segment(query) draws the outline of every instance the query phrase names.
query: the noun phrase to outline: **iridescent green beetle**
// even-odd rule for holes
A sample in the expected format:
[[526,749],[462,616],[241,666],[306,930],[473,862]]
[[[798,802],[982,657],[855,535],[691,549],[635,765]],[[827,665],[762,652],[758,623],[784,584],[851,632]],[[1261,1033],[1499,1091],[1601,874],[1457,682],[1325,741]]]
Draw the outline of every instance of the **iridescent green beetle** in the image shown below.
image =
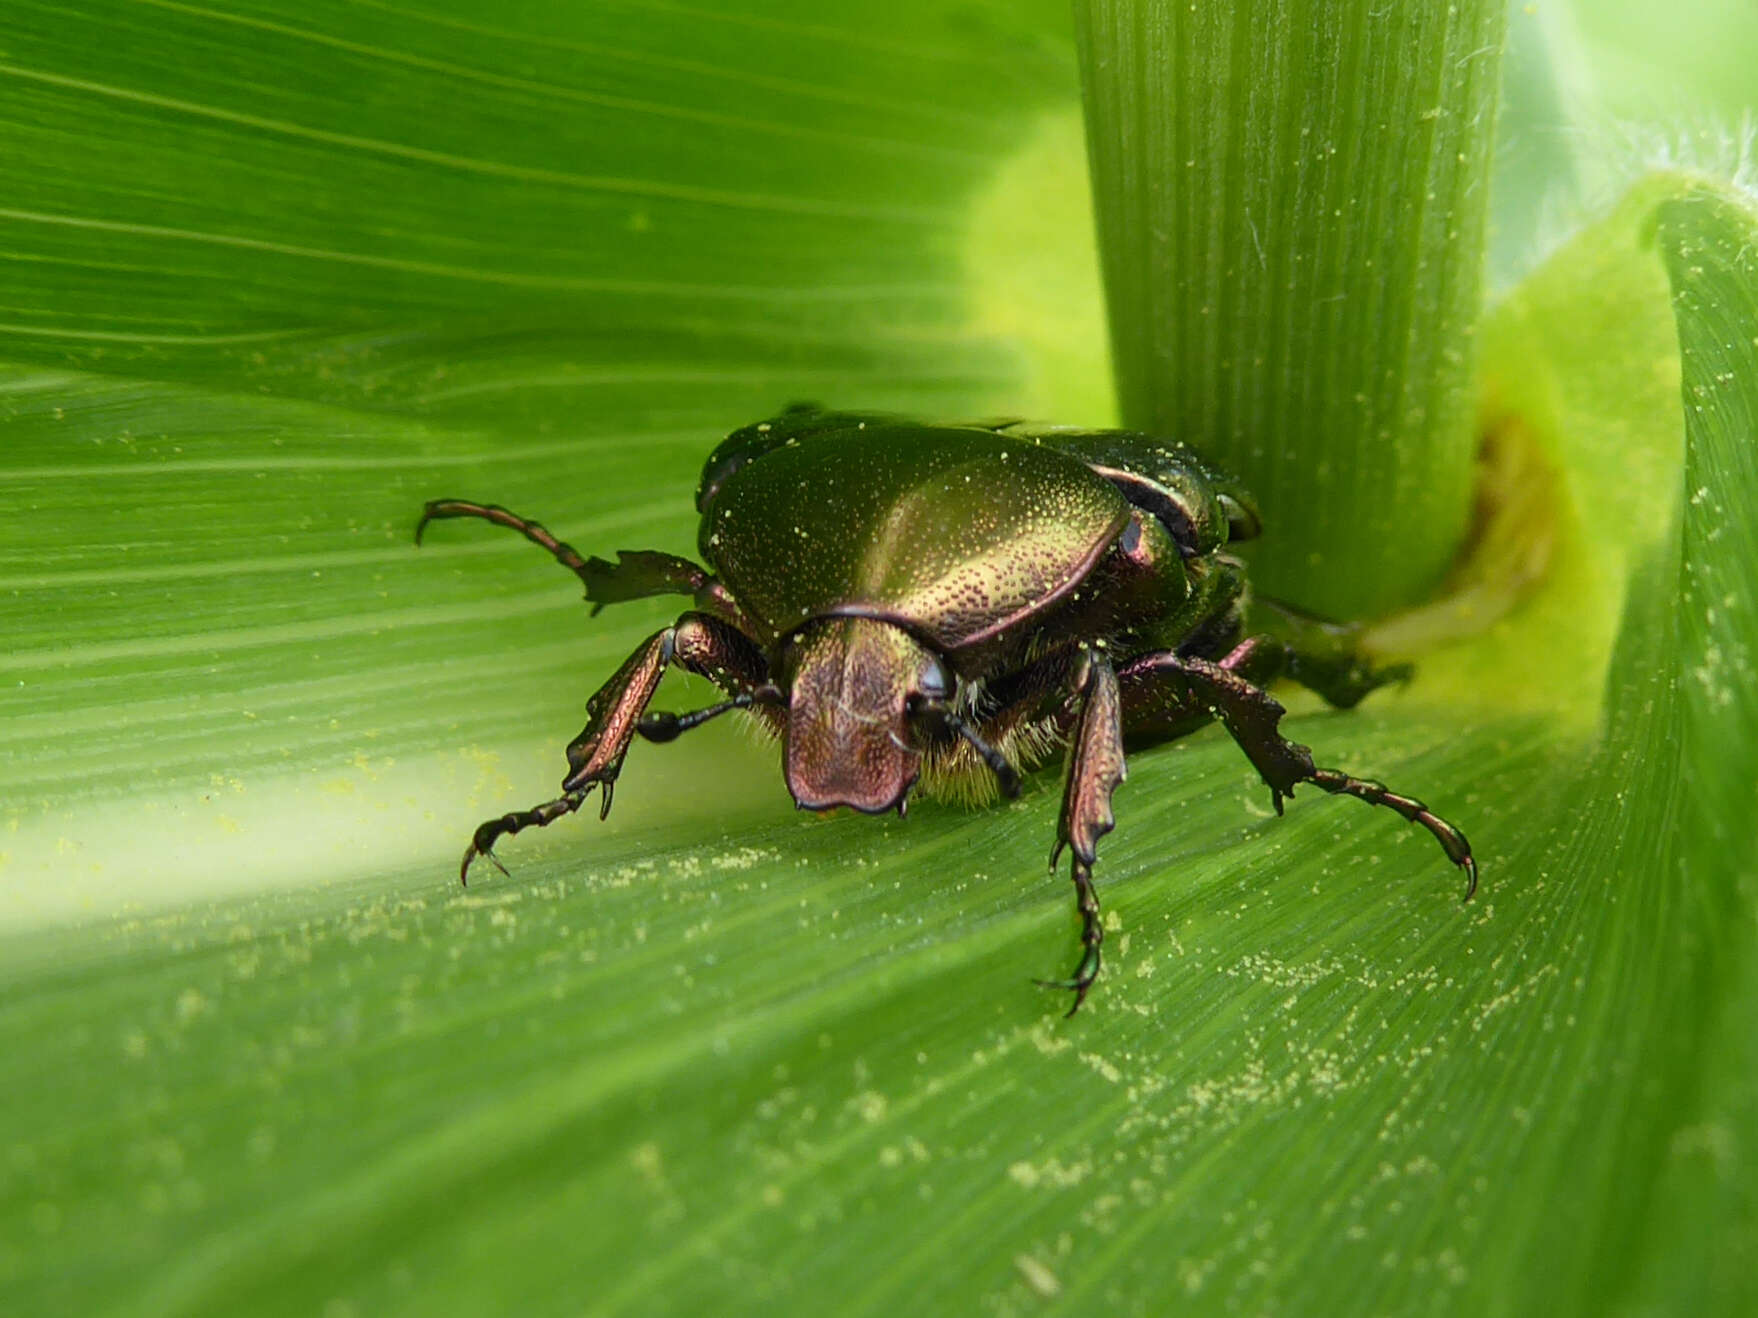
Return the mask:
[[[1345,708],[1405,670],[1374,668],[1355,653],[1352,632],[1251,595],[1242,563],[1224,549],[1260,531],[1254,503],[1238,482],[1182,445],[1139,433],[998,423],[945,426],[802,405],[732,434],[708,456],[697,493],[703,566],[664,553],[620,551],[616,562],[584,557],[537,524],[498,507],[448,499],[427,503],[416,538],[431,520],[476,516],[519,531],[581,577],[593,606],[663,594],[693,595],[694,608],[644,642],[588,702],[586,727],[567,749],[569,770],[557,799],[482,823],[465,852],[460,877],[503,836],[571,814],[599,787],[602,818],[633,736],[661,743],[730,709],[748,709],[782,740],[786,786],[799,808],[903,812],[913,787],[972,799],[1019,793],[1019,776],[1066,743],[1067,772],[1052,868],[1067,847],[1083,926],[1081,958],[1069,979],[1045,982],[1073,991],[1076,1010],[1100,971],[1102,930],[1092,876],[1097,840],[1112,829],[1111,794],[1125,776],[1125,744],[1180,737],[1218,717],[1269,786],[1276,811],[1302,782],[1389,808],[1429,830],[1475,891],[1476,866],[1464,835],[1417,800],[1315,763],[1308,749],[1279,735],[1282,708],[1263,687],[1285,675]],[[726,702],[681,716],[646,709],[669,664],[707,677],[729,693]]]

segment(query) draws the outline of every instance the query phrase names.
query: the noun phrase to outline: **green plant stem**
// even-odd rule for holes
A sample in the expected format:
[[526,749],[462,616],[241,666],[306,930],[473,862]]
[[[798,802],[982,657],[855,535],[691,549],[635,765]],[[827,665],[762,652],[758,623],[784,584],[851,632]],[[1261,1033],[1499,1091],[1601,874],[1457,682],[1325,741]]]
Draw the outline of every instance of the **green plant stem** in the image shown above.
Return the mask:
[[1267,591],[1341,617],[1381,612],[1431,592],[1455,555],[1468,515],[1473,420],[1471,387],[1504,9],[1498,0],[1421,5],[1369,0],[1284,0],[1249,6],[1193,5],[1181,0],[1082,0],[1077,9],[1096,206],[1123,420],[1191,440],[1238,469],[1259,495],[1270,532],[1253,563]]

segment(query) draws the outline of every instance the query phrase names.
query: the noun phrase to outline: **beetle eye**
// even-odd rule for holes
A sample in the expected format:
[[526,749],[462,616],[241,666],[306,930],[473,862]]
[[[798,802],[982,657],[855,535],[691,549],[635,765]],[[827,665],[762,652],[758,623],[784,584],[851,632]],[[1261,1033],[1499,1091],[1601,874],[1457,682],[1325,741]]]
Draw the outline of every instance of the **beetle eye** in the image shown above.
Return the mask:
[[948,699],[952,689],[952,682],[942,662],[937,657],[930,657],[918,675],[917,684],[917,694],[925,699],[938,701]]

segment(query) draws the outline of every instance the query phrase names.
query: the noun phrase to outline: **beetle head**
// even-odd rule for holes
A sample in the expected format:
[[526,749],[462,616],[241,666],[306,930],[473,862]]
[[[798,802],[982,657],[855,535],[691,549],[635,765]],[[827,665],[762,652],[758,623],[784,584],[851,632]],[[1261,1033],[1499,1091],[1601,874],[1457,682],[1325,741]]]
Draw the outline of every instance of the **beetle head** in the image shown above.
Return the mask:
[[869,618],[842,617],[820,620],[800,633],[790,653],[785,772],[788,789],[799,807],[818,811],[844,804],[867,814],[901,808],[921,769],[921,753],[913,737],[920,710],[951,698],[953,681],[939,658],[900,627]]

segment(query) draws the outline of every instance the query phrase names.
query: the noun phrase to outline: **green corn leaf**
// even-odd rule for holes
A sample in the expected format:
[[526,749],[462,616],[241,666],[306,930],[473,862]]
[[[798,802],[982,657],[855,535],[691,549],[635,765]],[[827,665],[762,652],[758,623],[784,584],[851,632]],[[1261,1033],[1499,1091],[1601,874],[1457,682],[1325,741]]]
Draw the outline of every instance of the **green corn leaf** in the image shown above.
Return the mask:
[[1754,669],[1754,514],[1758,504],[1758,209],[1746,198],[1703,185],[1667,202],[1657,213],[1656,237],[1673,285],[1681,348],[1688,451],[1683,512],[1679,652],[1673,673],[1685,715],[1683,902],[1693,907],[1702,933],[1690,949],[1700,996],[1694,1011],[1698,1062],[1688,1096],[1671,1115],[1672,1130],[1651,1220],[1659,1237],[1648,1242],[1629,1309],[1748,1312],[1758,1300],[1758,1058],[1752,1026],[1758,1019],[1758,865],[1749,820],[1758,778],[1758,676]]
[[[1472,905],[1430,839],[1385,811],[1302,792],[1284,819],[1220,733],[1135,755],[1099,865],[1110,959],[1081,1015],[1028,982],[1074,961],[1068,881],[1045,874],[1059,793],[1048,772],[1013,806],[973,812],[922,802],[906,820],[795,816],[768,747],[719,725],[631,755],[614,811],[509,841],[511,875],[455,886],[456,857],[478,819],[549,796],[586,695],[667,613],[663,600],[585,615],[575,582],[511,535],[453,523],[409,544],[422,500],[460,494],[519,507],[588,551],[691,548],[694,468],[718,434],[798,396],[945,416],[1019,410],[1079,420],[1109,409],[1079,155],[1072,35],[1060,7],[888,5],[882,20],[778,3],[731,13],[665,5],[483,10],[258,2],[222,12],[180,3],[14,6],[0,59],[0,134],[16,167],[0,230],[11,273],[0,358],[0,1030],[9,1059],[0,1165],[0,1309],[102,1314],[887,1312],[1741,1312],[1752,1300],[1754,1085],[1751,582],[1758,322],[1750,199],[1691,175],[1659,175],[1536,267],[1481,327],[1486,403],[1542,497],[1505,504],[1470,589],[1381,633],[1443,640],[1415,685],[1344,715],[1301,704],[1286,726],[1320,758],[1422,796],[1470,832],[1485,873]],[[709,700],[705,685],[667,679],[672,708]]]

